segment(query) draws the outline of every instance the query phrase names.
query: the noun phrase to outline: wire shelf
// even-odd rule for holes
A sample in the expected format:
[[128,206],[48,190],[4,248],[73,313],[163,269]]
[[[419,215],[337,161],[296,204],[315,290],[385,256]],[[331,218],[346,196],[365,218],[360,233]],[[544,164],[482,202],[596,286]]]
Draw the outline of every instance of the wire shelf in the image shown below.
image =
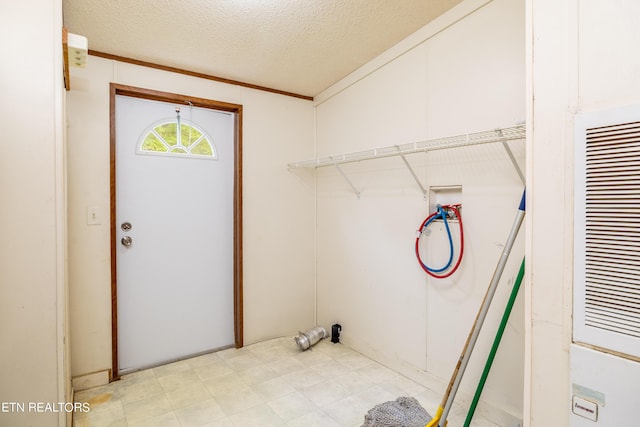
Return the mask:
[[454,148],[498,142],[505,142],[513,140],[524,139],[526,134],[526,125],[519,125],[517,126],[454,136],[399,145],[390,146],[314,159],[296,162],[288,164],[289,168],[314,168],[337,165],[341,164],[395,156],[403,156],[409,154]]

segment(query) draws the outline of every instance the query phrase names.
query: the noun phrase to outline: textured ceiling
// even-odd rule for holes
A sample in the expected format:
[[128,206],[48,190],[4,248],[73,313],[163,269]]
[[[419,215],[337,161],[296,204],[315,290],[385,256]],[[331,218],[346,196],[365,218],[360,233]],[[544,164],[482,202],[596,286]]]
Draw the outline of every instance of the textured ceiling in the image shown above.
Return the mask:
[[420,28],[462,0],[161,0],[63,0],[64,24],[70,32],[87,37],[91,50],[244,82],[308,96],[314,96]]

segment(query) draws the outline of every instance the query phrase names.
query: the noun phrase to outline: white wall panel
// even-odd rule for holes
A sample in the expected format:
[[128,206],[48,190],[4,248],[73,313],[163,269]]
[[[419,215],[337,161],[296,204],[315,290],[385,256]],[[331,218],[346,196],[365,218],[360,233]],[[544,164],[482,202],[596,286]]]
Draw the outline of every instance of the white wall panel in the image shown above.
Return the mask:
[[612,2],[603,2],[595,0],[581,0],[578,17],[579,23],[578,57],[579,72],[578,76],[581,108],[588,109],[619,106],[638,102],[640,95],[640,58],[634,54],[634,49],[640,42],[640,29],[635,18],[640,15],[640,3],[633,0],[616,0]]
[[[427,214],[428,204],[400,158],[389,158],[342,165],[342,169],[361,192],[359,200],[335,167],[317,169],[318,323],[328,325],[339,322],[343,327],[344,342],[360,351],[442,391],[454,367],[485,292],[516,213],[523,186],[502,147],[498,144],[411,155],[407,157],[424,186],[461,185],[466,247],[461,269],[449,279],[438,281],[426,278],[416,261],[413,249],[416,229]],[[317,110],[317,150],[319,157],[515,125],[525,120],[524,2],[494,1],[366,75],[327,97],[320,95]],[[522,409],[523,369],[523,308],[519,298],[483,398],[485,402],[505,413],[520,416]],[[510,261],[462,387],[461,400],[473,392],[523,254],[523,241],[519,238]],[[524,164],[524,140],[511,143],[520,163]]]
[[[638,43],[639,34],[636,18],[640,5],[634,0],[619,0],[604,3],[596,0],[566,0],[558,1],[528,1],[529,62],[528,127],[531,139],[527,149],[528,193],[531,207],[527,219],[527,279],[531,305],[526,319],[531,328],[527,333],[529,366],[526,380],[528,387],[525,398],[525,412],[530,426],[569,425],[571,407],[569,353],[571,333],[573,270],[573,228],[574,118],[576,113],[595,111],[636,103],[640,90],[637,79],[639,64],[637,56],[632,54]],[[628,363],[630,369],[638,369],[638,363]]]
[[3,407],[0,413],[0,425],[9,426],[27,425],[37,427],[64,426],[67,418],[65,413],[28,411],[28,402],[64,402],[69,399],[70,381],[67,370],[68,364],[66,324],[66,249],[64,103],[65,92],[63,87],[61,30],[62,26],[62,6],[60,1],[30,0],[14,4],[0,3],[0,13],[6,21],[0,32],[5,42],[0,45],[0,54],[4,59],[0,68],[0,113],[3,130],[0,166],[0,282],[0,379],[0,401]]

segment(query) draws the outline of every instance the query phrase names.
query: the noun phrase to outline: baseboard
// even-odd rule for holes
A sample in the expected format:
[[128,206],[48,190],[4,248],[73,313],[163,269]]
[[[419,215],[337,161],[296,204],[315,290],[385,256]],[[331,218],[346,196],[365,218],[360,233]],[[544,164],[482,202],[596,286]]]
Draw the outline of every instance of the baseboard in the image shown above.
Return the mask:
[[80,391],[104,385],[109,384],[110,376],[110,370],[109,369],[77,376],[72,378],[72,386],[74,391]]

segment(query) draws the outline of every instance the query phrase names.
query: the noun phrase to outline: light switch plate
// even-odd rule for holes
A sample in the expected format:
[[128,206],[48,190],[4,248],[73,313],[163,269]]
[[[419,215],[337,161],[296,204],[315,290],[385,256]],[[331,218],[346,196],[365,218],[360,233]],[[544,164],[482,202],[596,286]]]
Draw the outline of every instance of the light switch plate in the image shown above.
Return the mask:
[[96,206],[88,206],[87,209],[87,225],[97,225],[101,224],[101,222],[99,214],[99,208]]

